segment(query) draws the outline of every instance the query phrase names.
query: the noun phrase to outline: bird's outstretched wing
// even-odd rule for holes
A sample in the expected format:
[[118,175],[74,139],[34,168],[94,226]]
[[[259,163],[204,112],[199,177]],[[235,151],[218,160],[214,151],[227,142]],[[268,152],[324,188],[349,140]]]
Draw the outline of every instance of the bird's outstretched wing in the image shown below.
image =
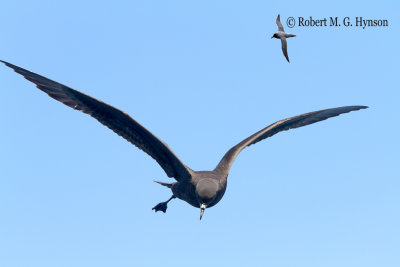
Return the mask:
[[252,135],[230,149],[224,156],[217,166],[214,171],[219,172],[224,175],[228,175],[230,168],[238,154],[246,147],[256,143],[264,139],[272,136],[279,132],[312,124],[333,117],[337,116],[343,113],[368,108],[365,106],[345,106],[342,107],[327,109],[308,113],[285,119],[276,122],[272,124]]
[[116,133],[121,136],[134,145],[145,152],[158,162],[169,177],[173,177],[178,181],[190,179],[192,171],[182,163],[176,155],[171,151],[169,147],[145,128],[125,113],[107,104],[73,89],[44,77],[14,65],[4,61],[0,60],[7,66],[11,68],[16,72],[22,75],[28,80],[34,83],[41,90],[53,98],[74,109],[79,110],[93,117]]
[[283,53],[288,62],[290,63],[290,62],[287,51],[287,42],[285,37],[281,37],[281,44]]
[[284,28],[280,20],[280,14],[278,14],[276,21],[277,27],[278,25],[278,30],[284,32]]

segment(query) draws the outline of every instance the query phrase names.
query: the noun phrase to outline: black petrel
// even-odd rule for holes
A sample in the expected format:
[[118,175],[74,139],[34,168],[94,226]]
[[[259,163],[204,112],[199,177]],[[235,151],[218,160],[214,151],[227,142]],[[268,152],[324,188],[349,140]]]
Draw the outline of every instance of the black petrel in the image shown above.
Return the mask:
[[225,192],[227,184],[227,179],[231,166],[238,155],[244,148],[274,135],[279,132],[308,125],[317,122],[345,113],[366,108],[366,106],[346,106],[316,111],[285,119],[276,122],[257,132],[231,148],[223,157],[214,170],[210,171],[195,171],[186,166],[173,152],[168,146],[127,114],[107,104],[71,88],[29,71],[4,61],[0,61],[35,84],[38,88],[53,98],[72,108],[88,114],[149,155],[162,167],[168,177],[175,178],[175,183],[156,182],[171,189],[172,195],[169,199],[156,205],[152,210],[166,212],[168,203],[171,199],[178,198],[200,209],[200,220],[202,217],[205,209],[216,205],[222,198]]
[[284,28],[280,20],[280,14],[278,14],[276,21],[276,23],[278,27],[278,32],[274,34],[271,38],[271,39],[273,38],[280,39],[283,53],[288,62],[290,63],[287,50],[287,43],[286,39],[292,37],[296,37],[296,35],[286,33],[284,30]]

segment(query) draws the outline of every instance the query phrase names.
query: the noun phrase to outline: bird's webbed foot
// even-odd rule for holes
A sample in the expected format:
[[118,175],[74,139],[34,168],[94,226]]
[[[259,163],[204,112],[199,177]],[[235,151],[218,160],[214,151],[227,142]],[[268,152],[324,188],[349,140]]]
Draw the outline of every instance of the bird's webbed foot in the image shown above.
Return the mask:
[[167,202],[162,202],[158,204],[151,209],[156,211],[154,212],[161,211],[164,213],[165,213],[167,209]]
[[155,212],[159,211],[163,211],[161,212],[165,213],[167,209],[167,205],[170,200],[176,197],[174,196],[170,196],[172,197],[168,200],[164,202],[161,202],[152,208],[152,210],[155,210]]

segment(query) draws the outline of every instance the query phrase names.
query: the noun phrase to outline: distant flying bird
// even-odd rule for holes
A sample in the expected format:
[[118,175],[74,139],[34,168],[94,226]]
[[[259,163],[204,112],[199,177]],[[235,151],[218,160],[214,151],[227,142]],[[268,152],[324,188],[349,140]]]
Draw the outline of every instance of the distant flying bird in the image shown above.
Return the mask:
[[278,27],[278,32],[274,34],[271,38],[271,39],[274,38],[279,39],[281,40],[282,50],[285,57],[290,64],[290,62],[287,50],[287,43],[286,39],[292,37],[296,37],[296,35],[286,33],[284,30],[284,28],[280,20],[280,14],[278,14],[276,21],[276,23]]
[[171,199],[178,198],[200,209],[200,220],[202,217],[205,209],[216,205],[222,198],[226,190],[228,173],[235,159],[244,148],[274,135],[279,132],[308,125],[317,122],[348,112],[368,108],[364,106],[348,106],[328,109],[312,112],[278,121],[257,132],[231,148],[223,157],[215,169],[211,171],[194,171],[185,165],[172,151],[168,146],[149,131],[125,113],[107,104],[71,88],[34,73],[9,63],[0,60],[6,65],[32,82],[41,90],[53,98],[74,109],[79,110],[90,115],[122,137],[155,159],[168,176],[176,179],[175,183],[156,182],[171,189],[172,195],[169,199],[156,205],[152,210],[166,212],[168,203]]

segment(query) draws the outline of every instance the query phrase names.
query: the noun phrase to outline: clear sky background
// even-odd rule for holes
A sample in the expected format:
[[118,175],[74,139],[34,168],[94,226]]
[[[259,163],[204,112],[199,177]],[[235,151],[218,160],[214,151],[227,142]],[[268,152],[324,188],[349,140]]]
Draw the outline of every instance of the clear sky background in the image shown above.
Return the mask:
[[[244,150],[237,159],[231,171],[225,196],[217,206],[206,210],[203,220],[199,222],[199,210],[180,200],[171,200],[167,213],[154,213],[150,208],[171,196],[168,189],[156,184],[151,180],[171,181],[154,160],[87,115],[75,111],[52,99],[6,66],[0,67],[0,266],[14,267],[121,266],[302,266],[363,266],[400,266],[400,259],[399,90],[398,81],[400,4],[396,1],[365,1],[359,4],[293,1],[99,1],[0,1],[0,58],[68,85],[124,110],[168,144],[185,163],[194,170],[212,170],[226,151],[238,142],[269,124],[284,118],[320,109],[348,105],[369,105],[369,109],[350,113],[302,128],[284,132]],[[288,16],[322,18],[331,16],[388,19],[389,28],[286,27]],[[288,40],[289,65],[282,54],[279,40],[269,38],[278,30],[274,20],[279,12],[286,31],[298,35]]]

